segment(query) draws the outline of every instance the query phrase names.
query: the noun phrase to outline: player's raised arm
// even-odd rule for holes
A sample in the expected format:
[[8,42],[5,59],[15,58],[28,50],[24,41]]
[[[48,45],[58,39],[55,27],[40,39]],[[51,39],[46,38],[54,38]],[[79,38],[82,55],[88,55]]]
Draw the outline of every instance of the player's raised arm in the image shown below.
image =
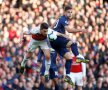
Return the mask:
[[36,34],[39,29],[38,28],[40,27],[34,27],[36,28],[29,29],[26,27],[24,27],[23,30],[23,34],[26,35]]
[[61,36],[66,38],[70,40],[69,36],[61,33],[57,32],[57,36]]
[[66,28],[65,29],[70,33],[83,32],[84,33],[88,31],[84,29],[79,29],[73,28],[68,25],[64,27]]
[[53,29],[50,28],[48,31],[49,36],[50,35],[57,36],[61,36],[66,38],[70,40],[69,36],[58,32],[53,30]]
[[24,27],[21,32],[20,35],[20,44],[22,42],[24,35],[27,35],[36,34],[38,30],[37,31],[38,27],[31,29],[26,28],[28,27]]
[[20,35],[20,39],[19,43],[21,43],[23,40],[24,35],[30,35],[30,33],[27,27],[24,27],[21,31]]

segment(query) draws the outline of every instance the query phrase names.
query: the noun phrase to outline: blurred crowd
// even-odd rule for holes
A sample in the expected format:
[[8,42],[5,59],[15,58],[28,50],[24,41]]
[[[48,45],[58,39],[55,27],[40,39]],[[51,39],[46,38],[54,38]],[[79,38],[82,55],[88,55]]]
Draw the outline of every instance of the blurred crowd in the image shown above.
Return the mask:
[[[108,90],[108,2],[103,2],[103,0],[3,0],[2,4],[0,4],[0,90],[38,90],[39,85],[41,81],[40,78],[39,74],[31,67],[32,63],[30,60],[27,64],[28,66],[27,74],[25,75],[19,75],[20,64],[23,58],[24,53],[27,49],[27,45],[30,39],[30,36],[26,36],[23,43],[19,44],[19,36],[22,31],[24,27],[32,28],[38,25],[43,21],[47,22],[51,25],[50,26],[54,24],[58,17],[63,14],[63,7],[68,4],[72,4],[73,13],[73,17],[71,21],[71,26],[75,28],[80,29],[84,28],[89,31],[87,32],[89,33],[80,33],[72,34],[66,33],[70,36],[69,37],[80,42],[78,43],[79,49],[81,54],[83,54],[85,58],[89,59],[90,61],[87,65],[87,79],[85,84],[83,88],[83,90]],[[30,59],[34,62],[36,60],[38,52],[37,48]],[[62,64],[59,68],[60,78],[63,73],[62,67],[63,65]],[[66,86],[61,83],[63,83],[62,79],[60,79],[60,88],[64,87]],[[50,86],[51,82],[52,81],[48,81],[45,86]],[[59,60],[58,63],[63,64]]]

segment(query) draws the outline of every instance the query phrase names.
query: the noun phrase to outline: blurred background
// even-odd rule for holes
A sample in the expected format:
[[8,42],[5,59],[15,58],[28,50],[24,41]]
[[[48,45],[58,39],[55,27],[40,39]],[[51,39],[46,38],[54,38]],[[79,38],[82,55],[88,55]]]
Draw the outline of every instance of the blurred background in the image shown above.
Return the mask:
[[[20,67],[20,64],[23,58],[24,53],[27,49],[27,45],[30,39],[30,36],[26,36],[23,43],[19,45],[19,36],[25,26],[26,27],[30,29],[38,25],[43,21],[48,22],[52,26],[59,16],[63,14],[63,7],[66,5],[70,4],[72,5],[73,13],[73,17],[71,21],[71,26],[80,29],[84,28],[88,30],[90,32],[84,34],[80,33],[72,34],[66,33],[70,36],[69,37],[74,39],[78,41],[79,43],[79,47],[80,53],[82,53],[86,58],[90,60],[90,61],[87,65],[87,81],[84,86],[82,90],[108,90],[108,1],[100,0],[0,0],[0,53],[0,90],[38,90],[39,85],[41,80],[40,79],[38,73],[33,69],[32,69],[34,61],[37,57],[38,52],[38,48],[33,54],[31,58],[32,60],[33,61],[29,61],[27,65],[28,65],[27,74],[25,75],[18,75]],[[59,75],[61,76],[63,73],[62,67],[65,67],[60,59],[57,60],[57,65],[59,65]],[[60,78],[60,87],[62,88],[66,86],[62,84],[62,78]],[[48,85],[50,86],[51,82],[52,81],[47,81]],[[51,90],[53,89],[48,89]]]

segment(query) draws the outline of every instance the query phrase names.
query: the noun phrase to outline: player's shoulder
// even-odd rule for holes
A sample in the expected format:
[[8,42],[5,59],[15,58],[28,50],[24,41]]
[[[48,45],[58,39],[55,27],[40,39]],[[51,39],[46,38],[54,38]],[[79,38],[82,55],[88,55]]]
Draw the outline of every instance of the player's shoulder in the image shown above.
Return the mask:
[[59,20],[63,23],[67,23],[68,21],[68,20],[64,15],[62,16],[61,16]]
[[61,20],[67,20],[65,16],[64,15],[60,16],[59,20],[60,19]]
[[63,24],[69,25],[68,24],[68,20],[64,15],[60,17],[59,21]]

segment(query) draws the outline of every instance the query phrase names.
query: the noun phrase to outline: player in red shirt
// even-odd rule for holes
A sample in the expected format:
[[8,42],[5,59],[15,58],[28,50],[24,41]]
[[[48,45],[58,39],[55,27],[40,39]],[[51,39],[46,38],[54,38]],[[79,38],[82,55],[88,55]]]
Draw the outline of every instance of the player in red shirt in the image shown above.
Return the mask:
[[[67,75],[65,81],[68,82],[69,84],[74,85],[76,84],[78,86],[78,90],[82,90],[82,86],[83,86],[85,80],[86,80],[86,64],[82,62],[81,63],[76,63],[76,57],[73,57],[73,61],[71,65],[71,68],[70,68],[70,74]],[[82,55],[81,55],[82,56]],[[83,58],[83,57],[82,58]]]

